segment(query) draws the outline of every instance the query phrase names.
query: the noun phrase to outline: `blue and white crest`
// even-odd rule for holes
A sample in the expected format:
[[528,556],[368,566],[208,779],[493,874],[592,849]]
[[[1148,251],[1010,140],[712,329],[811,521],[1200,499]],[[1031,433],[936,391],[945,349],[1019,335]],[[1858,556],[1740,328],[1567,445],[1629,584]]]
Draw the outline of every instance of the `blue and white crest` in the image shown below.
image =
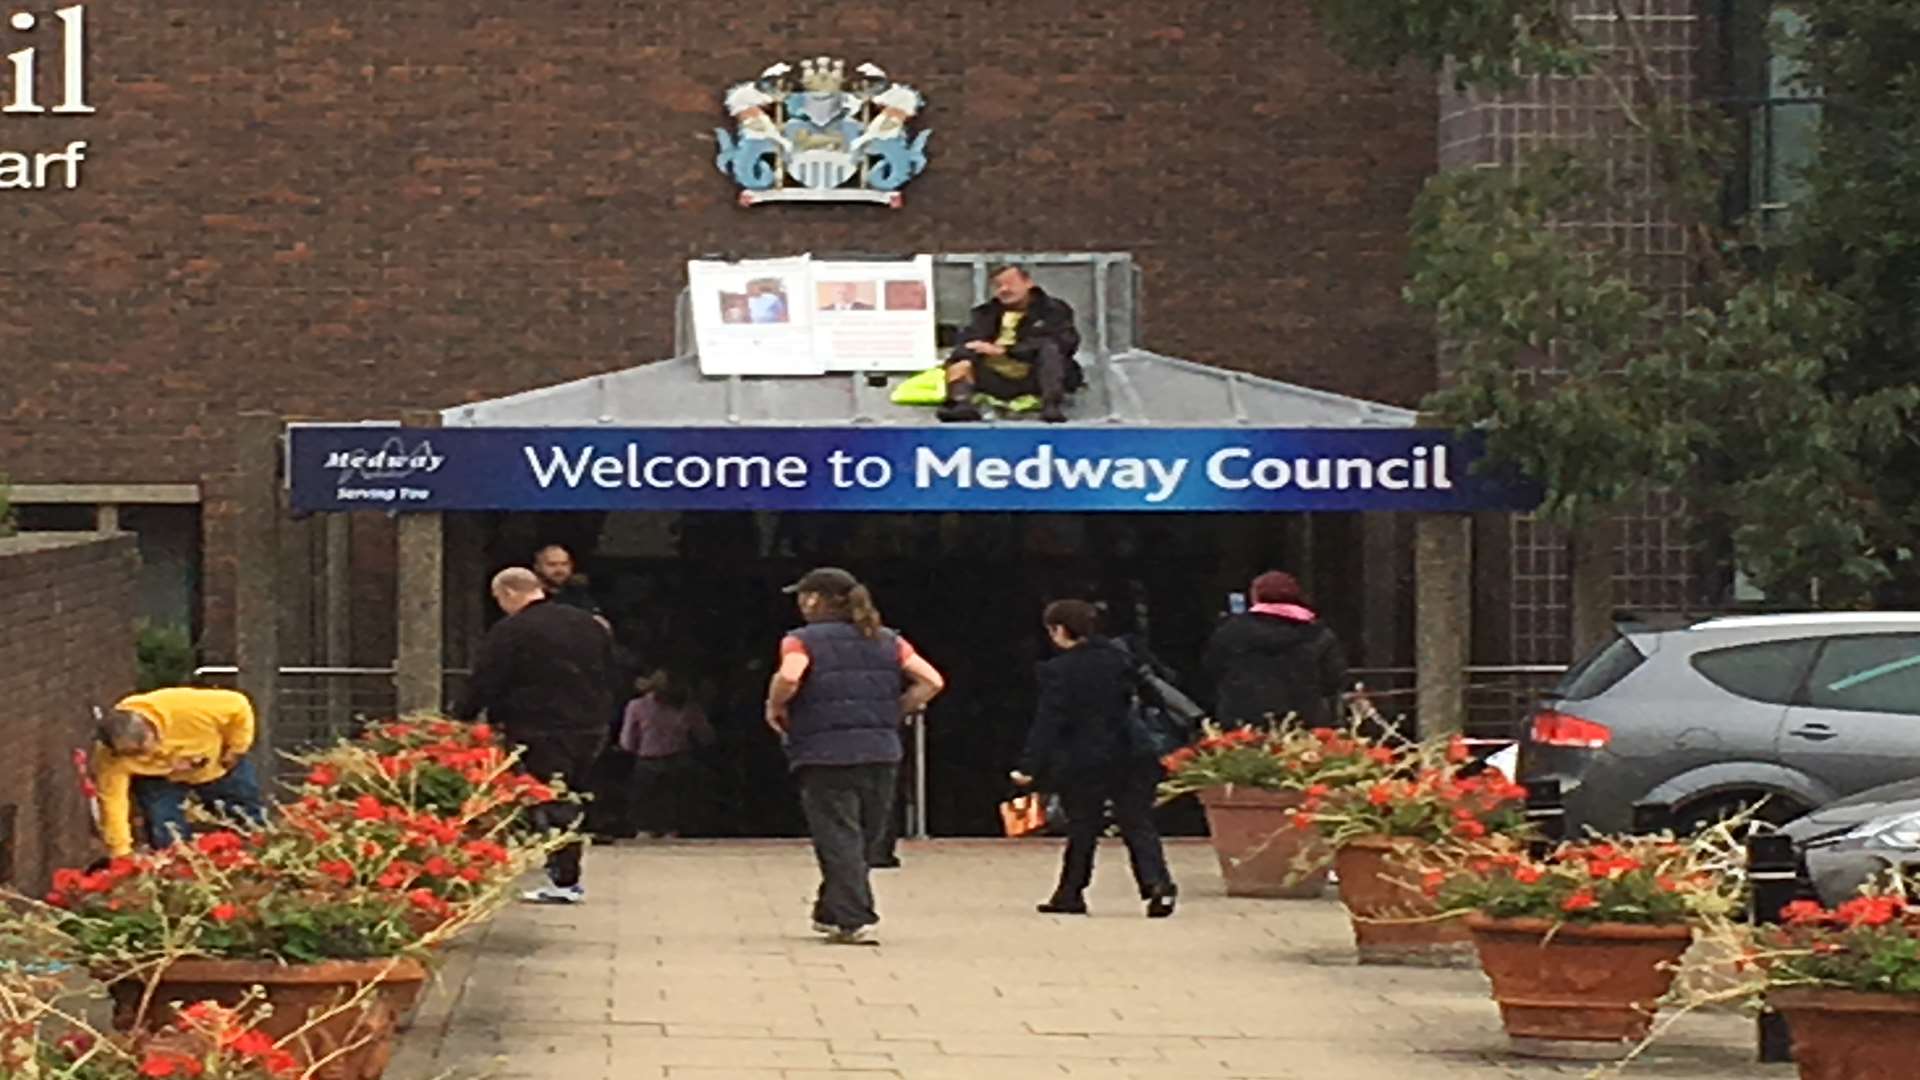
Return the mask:
[[860,65],[849,80],[844,61],[823,57],[802,60],[798,72],[783,62],[769,67],[754,81],[736,84],[724,95],[725,106],[737,123],[736,131],[715,130],[719,149],[715,165],[742,187],[741,205],[778,201],[902,203],[899,189],[925,169],[928,130],[912,131],[907,125],[925,104],[922,96],[910,86],[892,81],[882,69],[870,63]]

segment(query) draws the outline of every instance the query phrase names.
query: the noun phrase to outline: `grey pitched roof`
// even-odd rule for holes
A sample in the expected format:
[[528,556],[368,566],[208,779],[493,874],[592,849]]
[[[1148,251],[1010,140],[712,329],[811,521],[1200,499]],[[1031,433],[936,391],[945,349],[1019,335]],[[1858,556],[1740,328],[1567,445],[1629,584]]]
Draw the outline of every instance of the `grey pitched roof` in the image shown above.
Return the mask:
[[[445,426],[509,427],[572,426],[663,427],[686,426],[917,426],[939,423],[932,408],[894,405],[889,398],[901,375],[873,387],[864,375],[708,378],[701,374],[695,357],[684,356],[442,411]],[[1246,426],[1277,428],[1401,428],[1415,426],[1414,411],[1134,349],[1085,363],[1088,385],[1073,396],[1068,408],[1070,424],[1147,427]]]

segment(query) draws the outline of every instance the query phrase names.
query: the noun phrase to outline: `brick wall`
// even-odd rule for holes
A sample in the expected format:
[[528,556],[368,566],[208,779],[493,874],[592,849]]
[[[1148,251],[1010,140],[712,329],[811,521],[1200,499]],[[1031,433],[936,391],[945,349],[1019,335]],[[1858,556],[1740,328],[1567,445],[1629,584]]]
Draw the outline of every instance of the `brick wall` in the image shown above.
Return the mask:
[[[91,117],[0,118],[0,148],[55,149],[76,138],[92,143],[81,190],[7,194],[0,235],[11,273],[0,277],[0,458],[16,481],[203,481],[212,651],[224,652],[230,583],[229,424],[244,409],[349,419],[476,400],[661,358],[670,351],[673,301],[690,254],[820,251],[1128,250],[1146,271],[1147,344],[1158,350],[1405,405],[1430,386],[1432,349],[1422,321],[1399,304],[1407,208],[1434,161],[1435,90],[1426,77],[1356,75],[1322,46],[1302,0],[1137,0],[1103,6],[1048,0],[899,3],[805,0],[758,8],[664,0],[428,0],[253,4],[219,0],[89,0]],[[932,165],[908,190],[906,208],[787,206],[743,210],[712,162],[721,91],[774,61],[824,52],[876,63],[927,93]],[[58,101],[57,63],[45,62],[43,100]]]
[[0,539],[0,701],[4,702],[5,755],[0,755],[0,816],[12,807],[12,873],[6,884],[30,891],[42,890],[53,867],[88,862],[95,854],[89,817],[69,756],[91,731],[83,707],[91,702],[109,704],[135,689],[134,616],[139,562],[133,535],[45,534]]

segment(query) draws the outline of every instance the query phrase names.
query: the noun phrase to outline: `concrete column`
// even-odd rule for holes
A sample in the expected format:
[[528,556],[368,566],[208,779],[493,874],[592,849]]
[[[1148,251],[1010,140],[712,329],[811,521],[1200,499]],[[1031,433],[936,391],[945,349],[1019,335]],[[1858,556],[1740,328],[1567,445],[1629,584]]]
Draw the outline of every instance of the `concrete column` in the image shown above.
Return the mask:
[[258,728],[253,757],[265,780],[278,770],[277,750],[290,742],[279,726],[283,720],[278,701],[280,650],[280,529],[283,520],[281,474],[283,419],[276,414],[252,412],[239,416],[235,434],[236,569],[234,642],[238,689],[252,700]]
[[[443,522],[441,513],[401,512],[397,523],[397,650],[395,683],[399,713],[439,711],[442,707],[444,641],[443,550]],[[438,427],[438,413],[414,411],[402,417],[407,426],[414,429]]]
[[120,531],[120,505],[112,503],[101,503],[96,505],[95,512],[95,531],[102,533],[112,533]]
[[1613,582],[1620,529],[1618,520],[1608,519],[1575,528],[1570,539],[1570,604],[1572,655],[1566,660],[1577,660],[1606,641],[1613,632]]
[[1415,662],[1417,686],[1416,708],[1420,736],[1463,730],[1466,718],[1466,668],[1469,663],[1472,619],[1471,584],[1471,517],[1461,514],[1420,514],[1416,521],[1415,565]]

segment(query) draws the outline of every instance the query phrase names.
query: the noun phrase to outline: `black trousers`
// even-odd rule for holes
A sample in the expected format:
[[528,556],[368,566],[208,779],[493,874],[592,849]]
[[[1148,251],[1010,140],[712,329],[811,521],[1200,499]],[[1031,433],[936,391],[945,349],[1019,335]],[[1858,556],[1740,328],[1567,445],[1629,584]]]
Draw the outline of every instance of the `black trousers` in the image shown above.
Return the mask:
[[1098,843],[1106,824],[1106,805],[1111,802],[1112,814],[1127,847],[1134,879],[1143,899],[1157,886],[1173,883],[1162,845],[1151,816],[1161,771],[1158,762],[1129,762],[1104,772],[1063,777],[1056,783],[1068,818],[1068,840],[1054,900],[1079,902],[1091,881]]
[[947,364],[970,360],[973,370],[972,382],[978,391],[1003,400],[1008,400],[1030,394],[1038,395],[1046,402],[1058,402],[1082,384],[1084,377],[1078,363],[1063,355],[1056,342],[1049,340],[1040,343],[1038,354],[1030,363],[1030,371],[1025,379],[1009,379],[994,370],[987,359],[963,347],[953,353]]
[[878,923],[870,881],[870,858],[883,842],[893,808],[897,763],[834,766],[803,766],[797,770],[801,798],[822,880],[813,909],[813,921],[849,931]]
[[639,829],[657,835],[683,835],[686,831],[686,808],[688,792],[696,765],[691,753],[681,753],[661,757],[637,759],[632,770],[633,819]]
[[[519,765],[522,770],[540,780],[562,779],[570,792],[586,792],[593,768],[608,737],[603,731],[593,731],[526,734],[509,732],[509,741],[525,745]],[[577,886],[581,880],[583,844],[571,843],[557,850],[548,857],[546,869],[552,884],[562,887]],[[553,830],[572,828],[580,823],[582,812],[579,804],[568,802],[552,802],[533,807],[528,820],[536,829]]]

